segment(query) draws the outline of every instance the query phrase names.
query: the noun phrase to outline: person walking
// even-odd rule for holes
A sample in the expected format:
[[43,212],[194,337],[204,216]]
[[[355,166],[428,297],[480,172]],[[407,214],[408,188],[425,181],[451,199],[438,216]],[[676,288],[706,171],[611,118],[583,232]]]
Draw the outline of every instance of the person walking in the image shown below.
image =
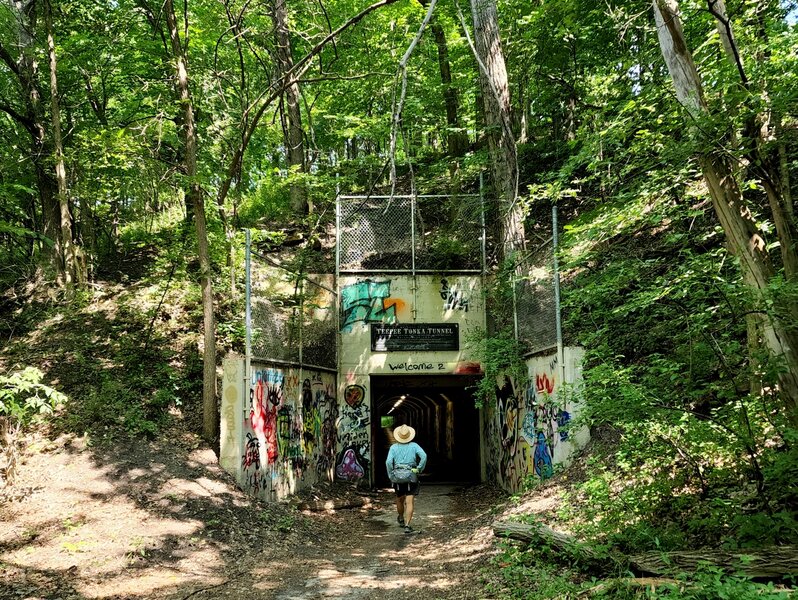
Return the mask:
[[415,430],[407,425],[401,425],[392,431],[395,443],[391,445],[386,461],[386,466],[388,475],[396,494],[397,521],[404,529],[405,533],[414,533],[411,523],[414,512],[414,501],[419,492],[420,485],[418,477],[426,465],[427,456],[423,449],[416,443],[412,441],[416,434]]

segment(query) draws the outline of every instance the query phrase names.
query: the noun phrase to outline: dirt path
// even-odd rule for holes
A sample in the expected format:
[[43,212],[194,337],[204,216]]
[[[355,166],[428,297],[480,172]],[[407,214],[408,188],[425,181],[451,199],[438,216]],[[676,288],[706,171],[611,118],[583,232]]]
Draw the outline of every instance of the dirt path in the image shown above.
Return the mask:
[[319,598],[346,598],[350,599],[383,598],[479,598],[478,587],[473,579],[475,557],[485,550],[483,544],[461,535],[462,524],[476,516],[475,506],[465,502],[464,491],[451,486],[428,485],[422,488],[413,525],[419,533],[408,535],[397,524],[390,492],[380,493],[381,507],[353,519],[346,519],[337,539],[332,539],[328,547],[320,548],[316,556],[306,557],[302,564],[291,570],[287,583],[275,589],[275,600],[309,600]]
[[[414,523],[421,533],[407,536],[396,523],[392,495],[384,490],[369,497],[369,507],[317,513],[303,513],[290,506],[263,504],[246,497],[218,467],[214,455],[193,436],[176,432],[160,443],[120,442],[91,448],[82,438],[32,439],[15,486],[0,491],[0,598],[49,599],[129,598],[133,599],[250,598],[284,600],[395,598],[482,598],[477,569],[493,550],[489,524],[501,494],[487,487],[423,486]],[[322,492],[328,495],[355,497],[352,488],[331,487]]]

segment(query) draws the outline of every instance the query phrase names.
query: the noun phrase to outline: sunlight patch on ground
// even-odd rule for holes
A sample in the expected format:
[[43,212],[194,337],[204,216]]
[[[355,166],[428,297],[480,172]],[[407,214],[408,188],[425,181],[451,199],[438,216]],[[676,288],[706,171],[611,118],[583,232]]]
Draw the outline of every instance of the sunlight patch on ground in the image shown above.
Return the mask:
[[179,478],[173,478],[166,481],[161,488],[162,495],[177,494],[188,496],[207,498],[214,498],[214,495],[224,493],[228,488],[224,485],[210,480],[206,478],[201,477],[194,480],[190,480]]
[[[73,451],[32,457],[25,466],[26,474],[36,469],[35,480],[37,485],[22,503],[10,503],[0,506],[0,562],[4,567],[3,577],[21,581],[39,581],[42,588],[67,585],[86,598],[154,596],[171,587],[201,581],[205,586],[218,580],[219,567],[224,563],[220,549],[204,540],[204,523],[186,515],[172,517],[152,512],[156,507],[146,493],[146,487],[141,490],[129,487],[136,481],[147,483],[154,474],[167,468],[160,463],[125,471],[125,463],[98,464],[98,457],[90,452],[82,452],[70,443]],[[196,495],[208,496],[218,491],[220,483],[200,479],[194,486],[175,478],[181,487]]]
[[127,575],[121,575],[109,581],[99,582],[95,584],[90,583],[84,586],[78,586],[78,590],[87,598],[95,598],[118,597],[121,593],[125,598],[148,597],[160,591],[167,592],[172,588],[193,584],[201,584],[203,588],[221,583],[224,578],[207,575],[191,575],[175,570],[159,568],[146,572],[138,572]]

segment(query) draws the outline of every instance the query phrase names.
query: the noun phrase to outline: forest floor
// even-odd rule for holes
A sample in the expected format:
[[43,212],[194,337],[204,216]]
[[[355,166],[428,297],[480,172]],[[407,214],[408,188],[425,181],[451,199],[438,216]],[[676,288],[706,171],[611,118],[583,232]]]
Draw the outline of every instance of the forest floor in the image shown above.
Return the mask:
[[[486,597],[479,572],[496,549],[490,527],[507,500],[502,492],[487,486],[424,486],[417,502],[416,534],[405,534],[397,524],[393,496],[389,489],[362,495],[349,485],[327,486],[287,504],[267,504],[245,496],[219,466],[214,453],[193,434],[175,428],[157,441],[120,441],[95,447],[84,438],[64,434],[53,440],[41,435],[28,438],[15,485],[0,491],[0,598],[45,599],[131,598],[138,599],[265,598],[283,600],[395,598],[458,599]],[[350,500],[356,496],[363,507],[316,512],[299,510],[300,500]]]

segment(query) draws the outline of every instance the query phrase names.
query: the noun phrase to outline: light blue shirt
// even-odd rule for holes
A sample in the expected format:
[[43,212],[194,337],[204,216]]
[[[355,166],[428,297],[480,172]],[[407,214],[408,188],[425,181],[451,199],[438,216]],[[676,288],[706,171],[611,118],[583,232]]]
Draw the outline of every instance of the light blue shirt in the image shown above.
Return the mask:
[[419,445],[414,442],[410,442],[405,444],[399,443],[395,443],[390,447],[386,461],[386,466],[389,477],[391,476],[394,466],[401,464],[415,466],[422,472],[427,462],[427,455]]

